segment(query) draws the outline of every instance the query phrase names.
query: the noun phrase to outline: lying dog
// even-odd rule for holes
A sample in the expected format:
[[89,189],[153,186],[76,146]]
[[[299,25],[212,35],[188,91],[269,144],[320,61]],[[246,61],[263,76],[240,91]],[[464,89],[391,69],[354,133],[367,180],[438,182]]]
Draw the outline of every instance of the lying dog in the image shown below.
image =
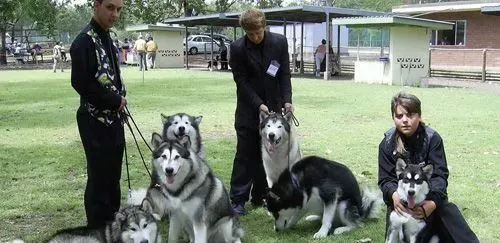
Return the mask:
[[108,222],[105,226],[98,228],[81,227],[62,230],[53,235],[47,242],[50,243],[117,243],[121,242],[126,243],[142,243],[146,242],[157,243],[161,243],[161,236],[158,229],[157,219],[158,221],[160,216],[153,214],[151,205],[148,200],[144,200],[141,206],[127,206],[116,213],[115,218],[112,222]]

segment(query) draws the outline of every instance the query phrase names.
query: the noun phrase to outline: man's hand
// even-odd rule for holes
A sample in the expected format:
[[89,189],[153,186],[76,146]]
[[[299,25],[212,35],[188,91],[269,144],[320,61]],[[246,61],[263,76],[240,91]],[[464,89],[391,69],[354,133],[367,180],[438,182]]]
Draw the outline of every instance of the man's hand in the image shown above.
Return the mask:
[[285,110],[285,114],[287,112],[294,112],[295,108],[294,107],[291,103],[285,103],[284,106]]
[[424,200],[421,205],[422,206],[418,206],[411,210],[411,213],[414,218],[419,219],[424,219],[431,215],[432,213],[436,208],[436,204],[431,200]]
[[394,209],[399,216],[404,216],[404,213],[408,213],[409,214],[408,210],[405,207],[401,202],[398,193],[397,195],[397,191],[395,191],[392,195],[392,197]]
[[125,107],[127,104],[127,100],[123,97],[122,96],[120,107],[119,105],[118,111],[122,111]]
[[269,114],[269,110],[267,106],[263,104],[261,104],[259,108],[260,111],[266,113],[264,114]]

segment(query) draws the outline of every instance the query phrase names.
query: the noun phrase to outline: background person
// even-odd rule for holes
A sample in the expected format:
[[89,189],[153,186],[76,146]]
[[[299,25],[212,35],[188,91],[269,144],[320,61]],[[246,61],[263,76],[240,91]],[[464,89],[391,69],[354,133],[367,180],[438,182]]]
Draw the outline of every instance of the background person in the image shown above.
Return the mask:
[[324,38],[321,42],[321,43],[316,49],[314,53],[315,59],[315,64],[316,70],[315,75],[316,77],[320,77],[321,64],[324,59],[325,59],[327,46],[326,45],[326,41]]
[[109,32],[110,28],[118,21],[123,4],[123,0],[95,0],[93,17],[90,22],[75,39],[70,49],[72,63],[71,84],[80,96],[80,106],[76,114],[77,122],[81,140],[84,148],[87,161],[87,183],[85,191],[84,201],[88,227],[99,227],[114,218],[114,214],[119,210],[121,197],[120,182],[125,141],[121,112],[127,103],[120,73],[119,65]]
[[259,112],[269,113],[270,111],[281,112],[282,106],[288,111],[293,111],[292,100],[292,92],[287,39],[282,35],[266,31],[266,20],[264,15],[260,10],[250,9],[240,16],[239,23],[247,34],[231,44],[230,63],[236,87],[237,102],[235,114],[235,128],[237,136],[237,147],[232,169],[230,195],[235,213],[244,214],[244,206],[251,192],[251,202],[257,206],[261,205],[266,192],[267,184],[261,156],[261,151],[259,129]]
[[56,70],[57,66],[60,66],[61,70],[61,72],[64,72],[62,63],[61,62],[61,58],[62,54],[61,49],[60,42],[56,42],[56,44],[53,48],[53,72],[56,73]]
[[148,38],[148,42],[146,44],[147,56],[147,60],[149,60],[151,64],[150,67],[150,68],[154,68],[155,64],[156,55],[158,48],[158,46],[155,41],[154,41],[152,36]]
[[[378,184],[383,194],[383,198],[387,206],[387,213],[386,230],[389,223],[389,214],[394,210],[399,214],[405,212],[419,219],[424,219],[432,231],[439,233],[440,242],[479,242],[476,236],[469,227],[456,205],[448,201],[447,190],[449,172],[446,159],[443,142],[440,135],[433,129],[425,125],[421,118],[421,102],[416,96],[400,92],[393,97],[391,103],[391,112],[395,127],[386,132],[379,146],[379,155]],[[397,192],[398,182],[395,169],[397,159],[401,157],[408,163],[418,163],[423,162],[432,163],[434,168],[430,183],[430,191],[427,197],[423,202],[421,207],[416,207],[412,209],[405,207],[400,200]]]
[[144,36],[140,35],[138,40],[135,41],[134,46],[134,51],[138,54],[138,58],[140,70],[141,72],[143,69],[147,71],[146,54],[146,42],[143,37]]

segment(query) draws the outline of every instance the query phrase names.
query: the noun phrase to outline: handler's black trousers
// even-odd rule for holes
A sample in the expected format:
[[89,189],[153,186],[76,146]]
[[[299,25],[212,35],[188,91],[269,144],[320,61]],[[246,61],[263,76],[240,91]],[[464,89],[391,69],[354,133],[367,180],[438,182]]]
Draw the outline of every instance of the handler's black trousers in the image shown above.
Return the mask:
[[250,190],[252,197],[252,202],[257,204],[261,203],[267,189],[267,183],[265,177],[265,173],[262,160],[260,141],[260,136],[258,130],[245,127],[240,127],[236,126],[237,140],[237,149],[232,169],[230,195],[231,201],[235,204],[244,204],[249,198]]
[[[465,219],[456,205],[450,202],[444,201],[439,208],[434,211],[427,220],[429,234],[419,239],[417,237],[417,242],[428,242],[433,235],[439,235],[439,242],[474,243],[479,243],[478,238],[468,225]],[[386,237],[387,235],[387,230],[389,226],[389,216],[392,210],[392,207],[387,207],[388,210],[386,220]]]
[[124,136],[124,128],[120,121],[116,121],[108,126],[100,122],[91,116],[84,108],[81,107],[77,112],[77,122],[82,143],[84,147],[87,163],[87,170],[88,178],[84,198],[85,209],[87,218],[88,227],[98,227],[103,225],[108,221],[113,220],[115,212],[119,211],[121,194],[120,189],[120,183],[123,153],[125,141]]

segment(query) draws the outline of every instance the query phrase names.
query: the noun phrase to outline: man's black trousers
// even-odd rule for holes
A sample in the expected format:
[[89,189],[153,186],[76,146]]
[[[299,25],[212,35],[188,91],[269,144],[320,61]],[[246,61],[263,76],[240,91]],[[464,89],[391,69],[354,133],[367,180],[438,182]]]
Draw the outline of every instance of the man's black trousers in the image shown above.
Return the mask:
[[236,126],[237,140],[237,149],[232,169],[230,195],[231,201],[235,204],[244,204],[249,198],[250,192],[251,190],[252,203],[261,204],[267,189],[267,183],[265,177],[265,173],[262,160],[259,131],[256,129],[251,129],[246,127]]
[[121,194],[120,189],[120,183],[124,146],[125,142],[124,135],[124,128],[120,121],[115,121],[111,125],[107,126],[90,115],[85,108],[81,107],[77,112],[77,122],[82,143],[84,147],[87,163],[87,172],[88,178],[84,198],[85,209],[86,213],[88,226],[93,227],[98,227],[103,225],[114,218],[114,214],[119,210]]

